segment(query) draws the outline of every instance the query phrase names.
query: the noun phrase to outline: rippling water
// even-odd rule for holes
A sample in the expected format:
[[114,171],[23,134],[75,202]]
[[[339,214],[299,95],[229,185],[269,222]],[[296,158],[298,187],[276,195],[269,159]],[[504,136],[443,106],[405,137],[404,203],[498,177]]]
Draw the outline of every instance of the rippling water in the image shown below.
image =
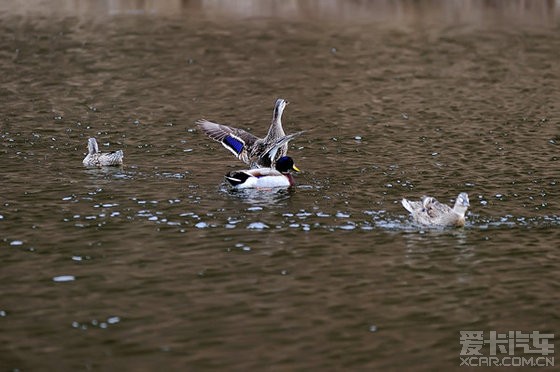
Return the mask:
[[[0,365],[6,370],[151,370],[164,366],[177,370],[224,369],[247,370],[450,369],[459,367],[459,330],[535,330],[552,333],[559,330],[558,302],[560,223],[559,159],[560,89],[560,26],[555,2],[497,2],[494,8],[483,2],[373,2],[368,6],[347,2],[301,2],[309,7],[275,7],[276,2],[241,2],[231,9],[218,2],[165,2],[158,6],[122,1],[107,7],[91,2],[55,2],[60,8],[36,0],[29,8],[21,4],[0,6],[1,136],[2,185],[0,217],[1,296],[0,305]],[[287,132],[308,131],[291,143],[290,153],[302,171],[293,190],[229,192],[222,183],[224,173],[244,166],[193,126],[202,117],[265,135],[277,97],[289,99],[283,122]],[[471,202],[465,229],[423,230],[411,224],[399,200],[430,194],[449,204],[461,190],[469,193]],[[81,166],[89,136],[97,136],[102,150],[125,150],[125,167],[89,170]]]

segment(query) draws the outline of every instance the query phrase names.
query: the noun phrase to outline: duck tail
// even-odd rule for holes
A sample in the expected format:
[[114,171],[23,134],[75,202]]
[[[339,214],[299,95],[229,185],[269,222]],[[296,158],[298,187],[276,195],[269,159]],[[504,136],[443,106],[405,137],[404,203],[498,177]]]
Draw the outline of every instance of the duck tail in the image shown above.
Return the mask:
[[401,203],[405,209],[411,213],[413,213],[414,210],[411,204],[410,203],[408,199],[403,198],[401,201]]
[[244,172],[238,171],[228,173],[225,177],[226,181],[232,186],[237,186],[246,182],[249,177],[251,177],[250,175]]

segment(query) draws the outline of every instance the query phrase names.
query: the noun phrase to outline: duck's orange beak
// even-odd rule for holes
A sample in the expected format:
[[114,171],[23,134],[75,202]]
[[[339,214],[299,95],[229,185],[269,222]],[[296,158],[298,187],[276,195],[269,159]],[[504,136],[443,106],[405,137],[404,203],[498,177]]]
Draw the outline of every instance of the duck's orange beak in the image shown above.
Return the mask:
[[294,165],[293,165],[292,169],[297,172],[300,172],[300,169],[298,168]]

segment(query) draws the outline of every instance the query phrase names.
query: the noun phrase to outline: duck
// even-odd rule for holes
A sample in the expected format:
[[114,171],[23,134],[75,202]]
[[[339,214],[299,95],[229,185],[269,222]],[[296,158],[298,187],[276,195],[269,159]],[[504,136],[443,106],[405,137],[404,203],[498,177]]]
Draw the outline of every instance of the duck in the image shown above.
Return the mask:
[[95,138],[92,137],[88,139],[88,153],[83,160],[83,165],[89,167],[114,166],[122,165],[124,155],[122,150],[113,151],[106,153],[102,153],[99,151],[98,144]]
[[240,160],[249,165],[251,169],[256,168],[274,168],[276,161],[282,157],[287,155],[289,141],[301,135],[304,131],[297,132],[292,134],[286,135],[283,129],[281,119],[284,111],[288,103],[285,99],[280,98],[276,100],[273,112],[271,124],[265,138],[260,138],[242,129],[232,127],[201,119],[196,122],[197,126],[210,138],[220,143]]
[[227,183],[235,189],[260,188],[267,188],[290,187],[296,185],[290,171],[300,172],[300,170],[294,163],[293,159],[287,156],[283,156],[278,159],[275,164],[275,168],[260,168],[245,170],[234,171],[226,174],[225,179]]
[[410,212],[414,222],[421,225],[439,227],[463,227],[465,224],[465,215],[468,208],[470,206],[468,194],[463,192],[458,195],[453,208],[439,202],[433,197],[427,196],[423,196],[420,201],[411,201],[403,198],[401,202],[404,208]]

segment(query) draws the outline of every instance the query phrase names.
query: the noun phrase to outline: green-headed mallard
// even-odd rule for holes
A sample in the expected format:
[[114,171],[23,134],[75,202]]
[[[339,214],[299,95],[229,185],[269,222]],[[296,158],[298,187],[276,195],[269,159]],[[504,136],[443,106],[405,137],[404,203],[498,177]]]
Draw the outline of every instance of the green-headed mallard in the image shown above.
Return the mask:
[[225,177],[226,181],[234,188],[238,189],[253,188],[266,188],[287,187],[294,186],[294,181],[290,171],[294,171],[299,172],[299,170],[295,165],[293,159],[290,157],[284,156],[276,160],[275,169],[267,168],[260,168],[247,170],[235,171],[228,173]]
[[109,166],[117,166],[123,164],[123,159],[124,155],[122,150],[112,151],[108,153],[100,153],[96,139],[92,137],[88,139],[88,152],[87,156],[83,160],[84,166],[92,167]]
[[275,104],[271,125],[266,136],[262,138],[257,137],[250,133],[244,130],[223,125],[203,119],[197,121],[197,124],[202,131],[212,139],[219,142],[239,159],[247,164],[252,168],[269,167],[273,167],[276,161],[287,154],[288,146],[288,142],[304,132],[297,132],[286,136],[283,129],[281,120],[282,114],[288,102],[283,99],[278,99]]
[[433,226],[439,226],[443,227],[448,226],[454,226],[461,227],[465,225],[465,213],[470,205],[467,193],[459,193],[453,208],[439,202],[435,198],[427,196],[423,196],[421,201],[410,201],[406,199],[402,199],[402,205],[410,212],[414,222],[422,225]]

